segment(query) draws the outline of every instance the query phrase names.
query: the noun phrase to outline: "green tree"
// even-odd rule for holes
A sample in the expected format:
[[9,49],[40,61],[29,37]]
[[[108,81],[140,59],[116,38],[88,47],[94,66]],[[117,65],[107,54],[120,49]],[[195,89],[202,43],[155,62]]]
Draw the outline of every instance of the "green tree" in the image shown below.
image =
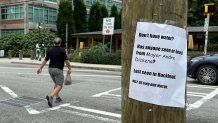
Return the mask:
[[47,29],[42,29],[41,28],[40,33],[38,29],[33,29],[35,30],[32,30],[25,35],[23,41],[23,48],[26,49],[30,50],[34,50],[35,48],[36,43],[40,42],[38,40],[39,36],[40,38],[41,43],[45,46],[44,47],[48,48],[52,46],[53,44],[53,39],[55,38],[55,34],[52,32],[51,32]]
[[33,29],[35,30],[32,30],[28,33],[26,35],[14,34],[9,35],[1,37],[0,40],[0,49],[4,49],[7,53],[9,49],[10,50],[11,50],[13,55],[17,56],[19,50],[23,50],[26,53],[31,53],[28,51],[32,50],[35,50],[35,44],[39,42],[39,38],[40,36],[40,40],[44,45],[44,47],[48,48],[52,46],[55,35],[52,31],[51,33],[48,29],[41,29],[39,34],[39,30],[37,29]]
[[75,33],[85,32],[87,31],[87,27],[86,12],[86,7],[83,1],[84,0],[74,0],[74,17]]
[[0,38],[0,49],[2,49],[6,51],[7,53],[9,49],[10,50],[12,51],[12,54],[14,54],[18,55],[18,51],[24,49],[23,44],[23,35],[17,34],[10,34],[12,35],[7,35]]
[[73,24],[74,26],[73,16],[72,5],[69,0],[60,0],[59,9],[58,9],[57,26],[57,35],[62,38],[62,46],[65,46],[66,40],[66,23],[68,26],[68,41],[71,41],[71,37],[70,35],[74,32],[74,28]]
[[119,27],[118,25],[119,29],[121,29],[122,19],[122,8],[119,13],[119,20],[118,18],[119,22]]
[[[206,17],[204,14],[204,11],[202,7],[205,5],[203,4],[216,3],[214,4],[218,3],[218,0],[209,0],[205,1],[201,0],[188,0],[188,6],[189,4],[188,11],[188,26],[204,26],[204,21]],[[209,47],[212,46],[212,47],[216,46],[218,40],[218,36],[214,35],[209,35],[209,40],[208,38],[209,43],[208,46],[208,50],[212,49],[211,48]],[[209,25],[212,26],[218,26],[218,12],[217,12],[213,14],[215,15],[210,16],[210,20]],[[198,35],[198,39],[194,39],[195,40],[196,40],[199,45],[204,43],[205,38],[204,35]],[[200,47],[198,47],[198,50],[200,50]],[[194,38],[197,36],[195,34]],[[217,51],[217,48],[216,49]]]
[[102,29],[102,21],[104,21],[100,19],[102,18],[101,15],[101,10],[99,2],[97,2],[91,6],[89,17],[88,23],[89,27],[89,31],[98,31]]
[[101,6],[101,28],[103,24],[103,18],[108,17],[108,11],[105,5],[103,3]]
[[119,19],[119,15],[118,10],[116,5],[114,4],[111,9],[111,12],[110,17],[114,17],[115,18],[114,29],[119,29],[120,27],[119,21],[120,23]]
[[[218,0],[211,0],[207,1],[199,0],[189,0],[188,3],[189,7],[188,8],[188,26],[203,26],[204,24],[204,20],[206,16],[203,15],[203,12],[202,7],[205,5],[203,4],[214,3],[218,3]],[[216,14],[210,17],[210,26],[213,26],[218,25],[218,16],[214,16],[218,13],[216,11]]]

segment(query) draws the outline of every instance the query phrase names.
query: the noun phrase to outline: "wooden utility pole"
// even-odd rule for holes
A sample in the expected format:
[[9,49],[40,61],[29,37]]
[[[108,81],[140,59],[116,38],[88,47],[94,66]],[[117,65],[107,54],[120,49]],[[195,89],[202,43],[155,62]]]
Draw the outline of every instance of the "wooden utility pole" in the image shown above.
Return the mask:
[[134,43],[134,39],[136,28],[137,21],[140,19],[144,19],[153,21],[157,21],[163,24],[167,20],[175,21],[177,26],[182,27],[186,27],[187,23],[187,0],[123,0],[122,15],[122,105],[122,123],[186,123],[186,108],[176,108],[160,106],[146,103],[134,100],[128,97],[129,89],[130,75],[132,56],[133,49]]

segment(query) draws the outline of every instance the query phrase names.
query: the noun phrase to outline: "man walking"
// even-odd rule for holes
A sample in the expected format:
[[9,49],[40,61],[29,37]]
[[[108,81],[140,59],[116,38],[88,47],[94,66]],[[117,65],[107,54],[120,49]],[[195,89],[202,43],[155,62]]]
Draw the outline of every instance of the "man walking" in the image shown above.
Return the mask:
[[61,91],[63,84],[64,80],[64,76],[63,73],[64,63],[66,63],[66,65],[68,68],[68,73],[71,73],[71,68],[69,60],[68,60],[66,52],[64,48],[60,47],[62,39],[58,37],[57,36],[54,40],[54,46],[48,50],[47,54],[44,60],[40,66],[37,70],[37,74],[41,73],[43,68],[47,62],[48,61],[50,60],[49,67],[49,73],[54,83],[55,83],[54,88],[50,95],[51,96],[46,96],[47,101],[49,106],[52,107],[53,98],[56,97],[56,102],[59,102],[63,100],[59,97],[59,92]]

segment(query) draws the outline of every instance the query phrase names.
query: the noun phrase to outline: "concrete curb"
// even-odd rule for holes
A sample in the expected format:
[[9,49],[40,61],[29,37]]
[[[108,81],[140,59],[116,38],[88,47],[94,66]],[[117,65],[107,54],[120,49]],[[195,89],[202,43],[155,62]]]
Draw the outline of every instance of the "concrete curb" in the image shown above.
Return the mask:
[[[121,66],[120,68],[116,67],[108,67],[106,64],[105,67],[95,66],[91,65],[87,66],[88,65],[81,65],[83,64],[79,65],[75,65],[74,63],[71,63],[71,67],[76,68],[82,68],[86,69],[101,70],[112,71],[116,71],[121,72]],[[23,64],[36,65],[40,65],[41,63],[34,62],[30,63],[32,62],[18,61],[11,61],[12,64]],[[49,63],[45,64],[48,65],[48,64]]]

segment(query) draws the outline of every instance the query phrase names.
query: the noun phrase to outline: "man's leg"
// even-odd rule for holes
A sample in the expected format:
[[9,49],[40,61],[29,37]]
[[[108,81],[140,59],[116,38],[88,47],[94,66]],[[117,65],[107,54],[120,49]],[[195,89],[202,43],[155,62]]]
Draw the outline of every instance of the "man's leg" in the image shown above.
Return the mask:
[[[54,87],[53,92],[57,86],[57,84],[55,84]],[[57,93],[56,96],[56,98],[59,97],[59,93]]]
[[48,99],[48,104],[51,108],[52,107],[52,103],[53,97],[56,97],[54,96],[58,97],[59,92],[61,91],[64,79],[63,72],[62,70],[57,69],[53,68],[49,68],[49,72],[52,79],[55,83],[55,85],[53,91],[52,91],[50,96],[46,96],[47,101]]
[[[58,103],[62,101],[62,100],[59,95],[59,93],[57,93],[56,96],[55,103]],[[53,92],[57,86],[57,84],[55,84],[54,88]]]
[[53,97],[58,96],[58,94],[61,90],[62,88],[63,87],[57,84],[56,85],[56,86],[52,92],[51,95]]
[[46,96],[47,102],[48,100],[48,104],[51,108],[53,106],[52,101],[53,103],[53,97],[57,96],[56,97],[56,100],[58,102],[61,102],[62,101],[60,97],[59,97],[58,101],[57,100],[58,95],[62,88],[62,86],[57,84],[55,84],[54,89],[51,93],[51,95],[50,96]]

